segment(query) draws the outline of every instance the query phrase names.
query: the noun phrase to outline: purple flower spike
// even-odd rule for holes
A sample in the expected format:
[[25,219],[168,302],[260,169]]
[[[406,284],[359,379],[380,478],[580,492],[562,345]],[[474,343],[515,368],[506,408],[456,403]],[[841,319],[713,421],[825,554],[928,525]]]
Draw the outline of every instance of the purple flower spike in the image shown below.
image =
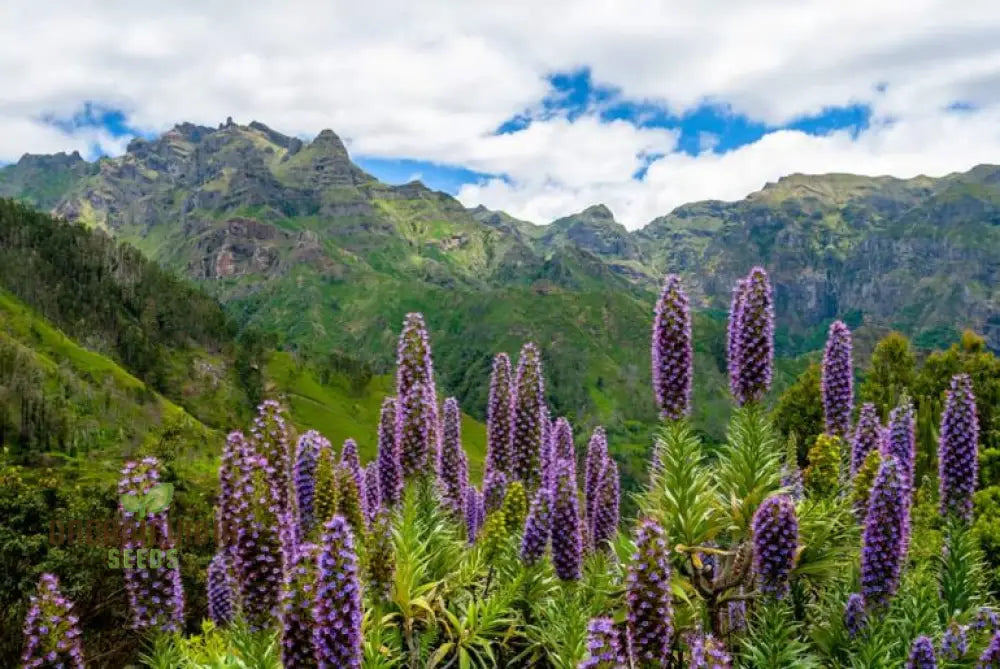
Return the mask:
[[925,635],[919,637],[913,642],[908,660],[906,665],[906,669],[936,669],[937,664],[931,639]]
[[942,517],[955,514],[967,522],[972,520],[972,497],[975,490],[978,474],[978,419],[971,378],[966,374],[959,374],[952,378],[941,420],[938,456],[939,462],[939,497]]
[[980,657],[976,667],[978,669],[1000,669],[1000,632],[995,632],[990,643]]
[[282,666],[291,669],[305,669],[315,665],[315,652],[313,642],[315,588],[319,550],[318,546],[308,543],[303,543],[296,547],[295,553],[285,574],[281,597],[281,630]]
[[358,576],[357,556],[354,543],[354,536],[348,523],[342,516],[336,515],[325,526],[322,540],[316,589],[313,638],[318,669],[360,669],[362,657],[361,625],[362,621],[361,594]]
[[798,521],[796,516],[794,503],[788,495],[778,495],[767,498],[756,511],[752,522],[754,547],[754,570],[757,576],[760,591],[780,599],[788,592],[789,585],[788,579],[793,566],[798,545]]
[[541,465],[540,456],[543,440],[543,424],[545,407],[541,355],[535,344],[529,342],[522,347],[519,358],[516,377],[516,391],[514,421],[514,432],[512,440],[512,456],[514,475],[516,479],[522,481],[529,492],[533,492],[541,482]]
[[953,620],[946,629],[941,641],[941,654],[943,658],[952,661],[959,661],[968,651],[968,630],[967,626],[961,625]]
[[396,439],[396,399],[392,397],[386,397],[382,404],[378,432],[378,445],[377,462],[379,481],[382,503],[386,508],[393,508],[400,502],[403,488],[403,475],[399,445]]
[[740,398],[740,377],[741,324],[746,295],[747,283],[745,278],[739,278],[734,286],[728,320],[727,341],[727,350],[730,391],[734,398]]
[[467,460],[461,441],[459,406],[455,398],[447,398],[444,403],[443,412],[442,444],[441,457],[438,463],[438,477],[444,505],[457,515],[461,515],[464,502],[464,491],[468,484]]
[[686,637],[690,652],[690,661],[687,666],[690,669],[730,669],[732,665],[732,660],[722,644],[711,635],[705,635],[699,630],[693,633],[689,633]]
[[596,550],[605,550],[610,551],[610,545],[616,536],[619,522],[620,488],[618,469],[617,464],[610,455],[606,457],[604,467],[599,478],[599,490],[593,511],[593,521],[590,531],[592,543]]
[[861,560],[861,580],[862,592],[868,609],[885,607],[898,588],[901,568],[907,541],[909,507],[907,488],[898,459],[888,455],[881,464],[869,497],[868,511],[863,532],[863,546]]
[[585,462],[584,475],[584,488],[585,510],[589,525],[593,525],[594,512],[593,507],[598,494],[599,479],[608,454],[608,447],[606,433],[603,427],[598,426],[594,431],[588,443]]
[[311,430],[305,433],[299,438],[296,448],[296,458],[294,472],[294,482],[296,494],[297,527],[300,540],[311,532],[315,523],[314,506],[316,468],[320,451],[325,440],[318,432]]
[[848,598],[845,606],[844,617],[845,628],[850,638],[855,637],[862,629],[866,623],[866,616],[864,599],[859,593],[852,593]]
[[521,548],[521,558],[524,563],[529,566],[536,564],[544,555],[550,538],[552,518],[552,493],[547,487],[540,487],[536,493],[531,505],[525,525]]
[[253,421],[250,438],[251,446],[257,454],[267,459],[270,473],[282,512],[289,512],[291,508],[293,459],[291,426],[285,409],[279,402],[269,399],[263,401],[258,407],[258,412]]
[[357,442],[353,439],[349,438],[344,442],[341,453],[340,465],[348,471],[356,486],[359,491],[364,490],[364,481],[359,456]]
[[618,641],[618,632],[611,618],[594,618],[588,623],[587,658],[579,663],[579,669],[616,669],[620,666],[618,660],[621,653]]
[[400,401],[397,407],[396,424],[396,440],[399,445],[403,475],[407,480],[425,473],[429,467],[432,450],[432,435],[431,426],[436,417],[432,409],[433,403],[428,401],[429,394],[423,385],[416,383],[407,394],[400,396]]
[[678,275],[672,274],[666,277],[660,297],[656,304],[652,337],[652,376],[656,401],[663,418],[675,420],[689,414],[692,383],[692,358],[693,360],[691,317],[688,300]]
[[908,492],[908,500],[912,494],[915,459],[915,429],[914,414],[912,405],[908,403],[894,409],[890,413],[887,441],[884,446],[887,454],[896,458],[899,462],[900,469]]
[[[136,556],[134,561],[124,557],[124,576],[132,617],[132,628],[138,630],[177,631],[183,626],[184,602],[178,559],[169,557],[175,549],[175,543],[169,532],[168,512],[166,505],[171,499],[167,497],[163,506],[155,509],[146,508],[138,512],[129,511],[123,504],[119,507],[123,529],[123,549]],[[160,480],[159,463],[156,458],[148,457],[138,462],[128,462],[122,470],[118,488],[120,498],[145,498],[165,489]],[[137,551],[141,549],[148,560],[140,563]],[[153,563],[153,550],[159,558]]]
[[507,353],[500,353],[494,356],[487,410],[487,454],[485,468],[487,472],[498,470],[509,476],[512,472],[512,460],[511,447],[513,435],[514,415],[514,382],[511,362]]
[[507,483],[505,475],[498,471],[494,471],[489,474],[487,478],[483,483],[483,504],[486,515],[501,508],[506,492]]
[[393,539],[392,517],[387,510],[380,509],[373,519],[368,537],[366,568],[367,574],[367,591],[371,600],[375,602],[387,601],[391,595],[395,572],[395,549]]
[[[405,318],[397,349],[397,381],[396,394],[402,403],[410,394],[413,388],[419,384],[425,394],[425,408],[427,412],[427,432],[426,437],[428,449],[431,454],[436,454],[438,449],[438,427],[437,394],[429,339],[423,315],[419,313],[408,313]],[[406,471],[404,459],[404,472],[408,475],[412,472]],[[405,459],[405,446],[403,449]]]
[[841,321],[837,320],[830,325],[822,366],[822,392],[826,429],[826,433],[846,439],[850,429],[850,422],[853,400],[852,344],[850,329]]
[[575,449],[572,428],[568,420],[564,417],[560,417],[555,422],[552,434],[553,452],[557,460],[566,460],[571,459],[575,460]]
[[853,478],[863,464],[865,459],[871,451],[881,447],[881,427],[876,407],[873,403],[865,403],[861,407],[857,424],[855,428],[851,445],[851,477]]
[[240,474],[240,461],[249,454],[250,447],[242,432],[234,431],[229,434],[223,448],[221,464],[219,469],[220,491],[218,499],[218,522],[221,547],[228,548],[234,544],[237,530],[236,523],[237,508],[234,499],[234,493]]
[[73,613],[73,603],[60,593],[58,577],[49,573],[43,573],[39,581],[37,593],[31,596],[29,610],[25,619],[24,628],[25,644],[21,659],[23,668],[47,668],[84,669],[84,664],[81,630],[78,616]]
[[540,457],[541,475],[541,485],[550,488],[554,486],[554,476],[557,459],[555,452],[556,448],[554,442],[554,426],[550,418],[548,408],[543,406],[542,413],[542,437]]
[[464,509],[467,539],[470,544],[475,542],[478,532],[482,525],[483,519],[482,503],[481,496],[475,486],[469,485],[466,490],[465,494]]
[[228,553],[221,549],[215,555],[209,565],[207,575],[208,614],[211,619],[217,626],[224,626],[232,620],[234,611],[234,587],[232,579],[232,563]]
[[552,556],[557,576],[564,581],[576,580],[580,578],[582,561],[582,538],[578,505],[578,493],[572,461],[564,460],[558,463],[556,473],[556,485],[554,490],[552,536]]
[[771,285],[766,271],[760,267],[754,267],[746,279],[745,297],[739,320],[739,380],[736,398],[740,405],[760,401],[770,388],[773,370],[774,344],[774,315]]
[[636,550],[627,569],[626,588],[627,622],[636,669],[651,669],[666,666],[670,650],[672,637],[671,572],[667,544],[664,531],[654,520],[646,518],[640,521],[635,538]]
[[364,470],[364,484],[365,488],[363,498],[367,516],[366,520],[370,525],[377,513],[382,509],[381,492],[379,485],[379,473],[377,463],[371,462]]

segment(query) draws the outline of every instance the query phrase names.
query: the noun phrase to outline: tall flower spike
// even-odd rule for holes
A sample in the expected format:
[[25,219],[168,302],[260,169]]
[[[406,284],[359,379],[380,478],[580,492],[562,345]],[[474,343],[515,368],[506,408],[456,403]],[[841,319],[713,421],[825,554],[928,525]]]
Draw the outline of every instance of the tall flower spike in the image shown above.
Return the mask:
[[864,462],[870,452],[879,449],[881,444],[881,427],[877,410],[873,403],[864,403],[860,410],[857,424],[855,428],[851,444],[851,477],[853,478]]
[[314,519],[310,533],[317,541],[323,525],[337,512],[339,502],[338,493],[337,473],[339,468],[335,460],[334,450],[329,442],[323,438],[319,445],[315,478],[315,488],[313,504],[313,511]]
[[377,462],[379,481],[382,503],[386,508],[393,508],[400,502],[403,488],[403,475],[400,450],[396,437],[396,399],[392,397],[386,397],[382,404],[378,429],[378,443]]
[[916,638],[911,647],[911,651],[906,665],[906,669],[936,669],[937,665],[933,644],[930,638],[925,635]]
[[578,505],[578,493],[574,471],[571,461],[563,460],[558,463],[556,473],[556,485],[554,491],[552,537],[552,556],[557,576],[564,581],[576,580],[580,578],[582,561],[582,538]]
[[314,615],[315,619],[313,638],[318,669],[360,669],[362,654],[361,624],[362,620],[361,593],[358,577],[357,557],[353,534],[348,523],[342,516],[336,515],[325,525],[320,552]]
[[966,374],[957,374],[951,380],[951,387],[947,394],[941,421],[938,456],[939,464],[939,493],[941,516],[954,514],[968,522],[972,520],[972,497],[975,490],[978,473],[978,419],[971,378]]
[[50,573],[43,573],[39,581],[37,593],[31,596],[29,609],[24,623],[24,647],[21,659],[23,668],[49,668],[84,669],[84,663],[81,633],[78,616],[73,613],[73,603],[60,593],[58,577]]
[[340,462],[341,466],[347,470],[352,478],[359,493],[364,489],[364,480],[356,440],[349,438],[344,441],[341,453]]
[[826,428],[826,433],[846,439],[849,433],[853,399],[852,340],[850,331],[843,321],[837,320],[830,325],[822,366],[822,382],[821,386]]
[[588,625],[587,648],[587,657],[579,663],[579,669],[616,669],[620,666],[618,662],[620,651],[618,640],[618,631],[615,627],[614,622],[611,618],[602,617],[591,619]]
[[529,342],[522,347],[519,358],[516,377],[516,392],[514,422],[514,433],[512,441],[512,458],[515,478],[522,481],[530,492],[534,491],[541,482],[541,468],[540,455],[543,439],[544,385],[540,352],[534,344]]
[[845,628],[850,638],[855,637],[862,629],[865,625],[866,621],[866,616],[864,600],[861,594],[856,593],[852,593],[848,598],[845,606],[844,617]]
[[218,510],[219,538],[221,546],[228,549],[234,544],[237,530],[236,523],[237,512],[234,497],[234,491],[240,475],[240,462],[249,452],[250,447],[241,431],[233,431],[228,435],[223,449],[219,473],[220,491],[218,499]]
[[470,544],[475,542],[477,536],[482,523],[482,503],[479,492],[475,486],[469,485],[465,492],[464,510],[467,540]]
[[637,669],[651,669],[665,666],[669,655],[672,637],[671,574],[667,543],[663,529],[654,520],[646,518],[640,521],[636,533],[635,543],[636,549],[627,568],[626,589],[627,623],[632,646],[634,664]]
[[589,525],[593,525],[594,511],[593,507],[598,494],[598,486],[601,473],[608,455],[608,448],[606,434],[603,427],[598,426],[594,431],[588,443],[584,468],[584,490],[585,510]]
[[557,460],[575,459],[575,449],[572,428],[568,420],[564,417],[560,417],[555,421],[552,434],[554,454]]
[[267,459],[270,466],[270,473],[282,512],[291,511],[292,477],[293,462],[291,426],[285,410],[279,402],[269,399],[263,401],[258,407],[258,412],[253,421],[251,432],[251,445],[258,454]]
[[908,530],[909,504],[906,499],[908,492],[898,458],[888,456],[883,459],[871,491],[863,535],[861,562],[861,580],[862,592],[868,609],[885,607],[898,588],[906,543],[905,534]]
[[552,514],[552,494],[549,488],[543,486],[538,489],[532,502],[528,516],[525,524],[521,547],[521,559],[528,566],[534,565],[544,556],[551,532]]
[[[161,558],[155,566],[151,560],[140,567],[137,558],[135,566],[125,566],[124,571],[125,583],[132,615],[132,628],[138,630],[177,631],[182,627],[184,614],[183,591],[178,563],[165,558],[175,546],[169,534],[168,511],[166,507],[171,498],[167,497],[162,507],[155,509],[145,508],[136,513],[120,505],[125,550],[135,551],[145,548],[147,556],[155,548]],[[118,488],[120,499],[129,498],[149,499],[165,489],[160,480],[159,463],[156,458],[148,457],[139,462],[129,461],[122,470]]]
[[369,525],[382,507],[381,497],[381,493],[379,485],[379,473],[377,463],[371,462],[364,470],[364,483],[365,487],[364,500],[367,517],[366,519]]
[[444,505],[456,515],[461,515],[464,501],[463,495],[468,483],[467,461],[461,441],[459,407],[456,398],[447,398],[444,403],[443,410],[442,444],[441,457],[438,464],[438,478]]
[[358,486],[356,475],[349,461],[342,461],[337,467],[337,495],[338,501],[337,514],[345,518],[351,526],[355,536],[363,536],[366,530],[366,518],[361,499],[361,490]]
[[505,476],[500,471],[494,471],[489,473],[486,479],[483,483],[483,502],[485,513],[488,514],[500,508],[506,493],[507,483]]
[[520,481],[514,481],[508,487],[501,508],[503,515],[507,536],[519,535],[523,530],[528,512],[528,500],[523,485]]
[[541,451],[539,456],[541,469],[541,485],[551,488],[554,484],[554,478],[555,466],[558,459],[555,454],[554,433],[554,427],[550,418],[548,408],[543,406],[542,413],[542,432]]
[[430,465],[430,458],[433,451],[431,441],[432,437],[431,424],[435,420],[431,402],[428,401],[428,393],[422,384],[418,383],[413,385],[407,394],[401,395],[396,414],[396,440],[399,445],[403,475],[407,480],[425,473]]
[[975,669],[1000,669],[1000,632],[995,632],[991,641],[980,657]]
[[254,452],[242,460],[238,497],[240,505],[239,529],[233,554],[234,566],[241,610],[251,628],[257,630],[269,627],[280,611],[279,602],[285,559],[285,550],[290,548],[285,540],[287,518],[280,506],[274,480],[268,466],[268,461]]
[[666,276],[661,294],[656,304],[652,337],[652,377],[656,401],[663,418],[675,420],[689,414],[692,383],[692,358],[693,360],[691,317],[688,300],[678,275],[672,274]]
[[882,458],[880,450],[876,449],[869,452],[863,464],[857,471],[853,479],[851,497],[856,516],[860,522],[864,522],[867,514],[870,492],[876,476],[881,465]]
[[912,405],[908,403],[894,409],[890,412],[887,442],[885,444],[885,451],[899,461],[900,468],[908,493],[908,499],[912,492],[915,458],[915,425]]
[[959,661],[968,651],[968,643],[967,626],[961,625],[953,620],[946,629],[941,642],[941,654],[943,658],[952,661]]
[[593,523],[590,529],[593,546],[598,550],[610,550],[610,545],[617,533],[619,520],[620,490],[619,474],[617,464],[610,455],[606,457],[605,465],[600,476],[600,483],[599,490],[593,511]]
[[788,579],[793,566],[798,545],[798,522],[793,501],[786,495],[778,495],[767,498],[758,508],[752,521],[754,548],[754,571],[757,576],[759,590],[780,599],[788,592],[789,586]]
[[286,669],[308,669],[315,666],[315,653],[313,644],[314,608],[315,592],[319,547],[314,544],[304,543],[296,547],[288,569],[285,574],[281,597],[281,630],[282,666]]
[[688,644],[690,653],[690,661],[687,665],[688,669],[729,669],[732,665],[731,658],[722,644],[710,634],[705,636],[700,629],[685,636]]
[[487,453],[485,471],[499,470],[510,476],[511,472],[511,445],[513,433],[514,407],[514,382],[511,362],[507,353],[500,353],[494,356],[487,410]]
[[754,267],[747,278],[746,292],[739,321],[739,380],[737,401],[741,406],[747,403],[760,401],[770,388],[772,378],[774,350],[774,315],[771,285],[766,271],[760,267]]
[[421,385],[425,396],[425,407],[427,411],[427,437],[428,450],[435,455],[438,449],[438,426],[437,397],[430,343],[423,315],[419,313],[408,313],[405,318],[398,345],[397,356],[397,375],[396,394],[401,401],[409,395],[414,386]]
[[382,602],[388,600],[391,594],[395,571],[395,550],[393,539],[392,517],[388,510],[380,509],[374,517],[371,523],[371,529],[367,536],[366,587],[370,600],[374,602]]
[[311,430],[303,434],[299,439],[296,446],[296,458],[294,472],[294,482],[296,494],[296,504],[298,536],[301,539],[310,533],[315,523],[314,509],[315,479],[317,462],[323,438],[318,432]]
[[729,382],[731,394],[735,398],[740,398],[740,377],[741,322],[746,296],[747,281],[743,278],[739,278],[736,283],[733,290],[728,320],[727,341],[727,351]]
[[226,625],[232,620],[234,611],[234,585],[232,579],[232,562],[228,553],[224,550],[219,550],[210,562],[207,573],[207,587],[208,613],[211,620],[219,627]]

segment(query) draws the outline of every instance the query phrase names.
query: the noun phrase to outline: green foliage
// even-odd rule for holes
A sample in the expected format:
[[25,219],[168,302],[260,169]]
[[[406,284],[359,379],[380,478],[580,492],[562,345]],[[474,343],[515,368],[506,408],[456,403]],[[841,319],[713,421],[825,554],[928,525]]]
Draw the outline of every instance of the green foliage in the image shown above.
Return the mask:
[[804,472],[804,482],[808,490],[819,496],[831,496],[837,493],[841,477],[842,452],[844,448],[843,440],[839,437],[826,434],[820,434],[808,454],[809,465]]
[[822,399],[820,386],[821,380],[821,369],[819,364],[813,362],[779,397],[774,413],[774,425],[784,437],[795,435],[801,451],[797,454],[799,466],[806,464],[806,451],[824,430],[824,420]]
[[942,553],[939,557],[939,570],[941,606],[943,616],[942,623],[954,618],[969,620],[978,606],[982,603],[983,583],[983,569],[977,540],[972,531],[963,523],[949,522],[944,529],[944,541]]
[[795,621],[788,604],[781,602],[773,602],[761,606],[751,621],[749,631],[743,640],[742,651],[747,666],[756,669],[809,669],[822,666],[817,658],[809,651],[809,647],[802,638],[802,626]]
[[874,403],[883,422],[887,417],[889,411],[897,406],[904,395],[912,395],[915,377],[915,359],[908,340],[903,334],[894,331],[885,336],[876,346],[872,354],[871,364],[864,374],[864,380],[859,389],[861,401]]

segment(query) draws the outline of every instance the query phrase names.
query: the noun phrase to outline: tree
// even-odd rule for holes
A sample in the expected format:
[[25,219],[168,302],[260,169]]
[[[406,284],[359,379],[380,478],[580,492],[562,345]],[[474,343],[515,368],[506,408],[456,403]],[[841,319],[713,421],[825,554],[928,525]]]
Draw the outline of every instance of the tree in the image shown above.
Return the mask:
[[821,369],[819,363],[812,363],[780,397],[776,406],[774,416],[775,425],[786,439],[792,432],[796,436],[798,448],[797,455],[800,467],[805,464],[807,451],[824,430],[824,420],[821,390]]
[[908,340],[903,334],[893,331],[877,343],[872,355],[871,365],[865,374],[860,391],[861,401],[874,403],[883,421],[887,418],[888,412],[898,405],[900,398],[905,394],[912,394],[915,374],[915,359]]

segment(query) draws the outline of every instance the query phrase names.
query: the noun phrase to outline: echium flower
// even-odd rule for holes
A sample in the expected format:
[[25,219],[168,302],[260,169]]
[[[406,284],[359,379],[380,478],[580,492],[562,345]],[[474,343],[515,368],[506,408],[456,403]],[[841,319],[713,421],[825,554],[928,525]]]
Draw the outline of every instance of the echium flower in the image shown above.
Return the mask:
[[435,418],[433,410],[433,402],[429,401],[429,394],[421,383],[417,383],[411,387],[408,393],[399,397],[396,412],[396,440],[398,444],[403,474],[407,480],[425,473],[430,465],[430,459],[433,452],[431,441],[432,437],[431,425]]
[[867,514],[869,498],[873,483],[881,465],[882,456],[879,448],[869,452],[863,463],[855,474],[852,484],[851,500],[858,520],[863,522]]
[[667,543],[664,531],[653,519],[645,518],[640,521],[636,532],[635,551],[627,568],[626,585],[627,623],[632,646],[634,664],[637,669],[658,668],[666,665],[672,641],[671,574]]
[[[727,602],[726,617],[726,633],[730,635],[742,632],[747,628],[747,603],[745,599],[734,599]],[[742,586],[739,590],[740,595],[744,594]]]
[[540,352],[535,344],[528,342],[522,348],[519,357],[516,378],[516,391],[514,421],[514,431],[512,441],[512,458],[515,478],[523,482],[528,490],[533,492],[541,482],[541,470],[540,455],[543,439],[544,385]]
[[600,475],[605,465],[605,461],[608,456],[608,447],[606,433],[603,427],[599,426],[594,430],[588,444],[585,458],[584,471],[584,489],[585,511],[589,525],[593,524],[594,511],[593,509],[598,493]]
[[983,606],[978,609],[976,616],[973,622],[973,629],[979,632],[987,630],[992,634],[1000,630],[1000,613],[987,606]]
[[539,456],[541,471],[541,485],[550,488],[554,485],[554,478],[555,466],[558,460],[554,440],[554,426],[549,415],[548,407],[543,406],[542,413],[542,427],[541,448]]
[[395,549],[393,539],[391,513],[385,509],[380,509],[375,515],[370,526],[370,531],[367,536],[366,583],[366,589],[370,600],[377,603],[388,600],[390,596],[395,573]]
[[355,536],[363,536],[366,530],[366,518],[361,499],[361,490],[358,486],[357,478],[349,461],[342,461],[337,467],[337,497],[338,501],[337,514],[345,518],[351,526]]
[[293,462],[291,427],[284,407],[278,402],[272,399],[266,399],[258,407],[258,412],[253,421],[250,440],[254,450],[268,461],[275,490],[282,512],[290,511],[291,485]]
[[553,519],[551,540],[552,546],[552,557],[557,576],[564,581],[576,580],[580,578],[582,561],[582,538],[578,505],[578,492],[572,463],[566,459],[557,464],[553,504]]
[[507,488],[501,508],[503,512],[506,532],[510,537],[522,532],[528,511],[528,500],[523,485],[520,481],[514,481]]
[[830,496],[837,493],[841,461],[842,440],[839,436],[827,434],[820,434],[809,452],[809,466],[806,470],[804,481],[807,489],[814,494],[821,496]]
[[313,639],[318,669],[357,669],[361,666],[362,652],[361,624],[362,620],[361,592],[358,575],[358,563],[353,534],[347,521],[342,516],[336,515],[324,526],[316,585]]
[[879,450],[881,446],[881,427],[877,410],[873,403],[866,403],[861,406],[857,423],[854,429],[851,445],[851,457],[850,472],[852,479],[864,462],[870,452],[874,450]]
[[955,514],[967,522],[972,520],[972,497],[975,490],[978,473],[978,419],[971,378],[966,374],[959,374],[952,377],[941,420],[938,455],[939,465],[939,493],[941,516]]
[[521,546],[521,558],[524,563],[529,566],[536,564],[545,554],[551,532],[552,514],[552,494],[550,489],[543,486],[537,490],[531,505],[525,525]]
[[952,661],[958,661],[968,652],[968,643],[967,626],[961,625],[953,620],[947,627],[941,641],[941,654],[943,658]]
[[301,543],[295,549],[284,578],[281,594],[281,631],[282,665],[285,669],[308,669],[316,664],[313,640],[315,590],[319,549],[317,545],[309,543]]
[[484,515],[482,499],[480,494],[475,486],[469,485],[465,492],[465,499],[463,508],[465,521],[467,539],[470,544],[475,542],[477,536],[482,524]]
[[356,441],[351,438],[347,438],[344,443],[341,452],[340,463],[341,467],[347,470],[353,480],[356,487],[360,494],[364,489],[364,481],[362,469]]
[[614,622],[611,618],[601,617],[591,619],[588,625],[587,646],[587,657],[578,664],[579,669],[616,669],[620,666],[618,660],[621,653],[619,646],[618,631],[615,627]]
[[727,356],[730,391],[734,398],[740,398],[740,362],[741,340],[741,322],[746,296],[747,281],[743,278],[739,278],[733,288],[727,328]]
[[233,619],[234,611],[234,586],[232,576],[232,561],[227,551],[220,549],[214,556],[209,565],[207,572],[207,589],[208,613],[211,620],[218,626],[223,626],[227,624]]
[[324,438],[318,432],[311,430],[303,434],[298,440],[296,447],[296,457],[294,471],[294,481],[296,496],[296,506],[298,535],[301,539],[311,532],[315,522],[314,509],[315,481],[317,462]]
[[906,669],[936,669],[937,665],[932,641],[928,636],[923,635],[916,638],[911,646],[911,650],[906,665]]
[[511,445],[513,433],[514,407],[514,382],[511,362],[507,353],[499,353],[494,358],[491,376],[489,396],[487,408],[487,451],[485,471],[499,470],[508,475],[512,473]]
[[772,378],[774,350],[774,315],[771,285],[766,271],[760,267],[754,267],[746,279],[745,296],[739,320],[739,381],[736,399],[741,406],[747,403],[760,401],[770,388]]
[[236,511],[234,499],[234,490],[240,475],[240,462],[249,452],[250,447],[241,431],[233,431],[228,435],[223,449],[219,474],[220,491],[218,499],[218,525],[219,537],[221,546],[228,549],[235,542],[236,530]]
[[372,462],[363,470],[364,478],[364,504],[367,516],[366,519],[369,526],[381,508],[382,509],[381,493],[379,485],[379,473],[377,463]]
[[568,420],[564,417],[560,417],[555,422],[553,427],[552,438],[554,456],[558,460],[575,459],[575,449],[572,428]]
[[711,635],[705,635],[698,629],[686,636],[690,654],[689,669],[731,669],[732,661],[723,644]]
[[397,359],[396,394],[401,402],[408,396],[416,385],[420,385],[425,395],[425,405],[428,412],[427,420],[428,424],[427,443],[431,453],[437,453],[438,430],[437,394],[432,359],[430,343],[423,315],[419,313],[407,313],[398,342]]
[[652,377],[656,401],[662,417],[672,421],[689,414],[692,383],[692,362],[693,356],[691,322],[689,302],[678,275],[672,274],[666,276],[661,294],[656,304],[652,336]]
[[378,441],[377,462],[380,492],[383,505],[387,508],[394,508],[401,501],[403,486],[403,475],[400,450],[396,437],[396,398],[386,397],[382,402],[378,431]]
[[853,592],[848,598],[845,606],[844,615],[844,624],[848,635],[851,639],[856,636],[866,624],[866,617],[865,604],[862,595]]
[[467,462],[461,440],[459,407],[456,398],[449,398],[444,401],[441,449],[441,456],[438,463],[438,478],[443,502],[448,509],[457,515],[461,514],[464,500],[463,495],[468,483]]
[[911,500],[915,462],[915,426],[912,403],[907,403],[893,409],[890,413],[887,439],[884,445],[885,452],[897,459],[904,482],[908,491],[907,498]]
[[976,665],[976,669],[1000,669],[1000,632],[995,632],[988,646],[981,655]]
[[[183,626],[184,606],[183,591],[178,563],[166,558],[167,552],[175,548],[173,539],[169,534],[168,512],[166,508],[168,497],[161,500],[165,504],[157,509],[144,508],[141,515],[120,505],[123,530],[124,550],[131,550],[133,555],[140,549],[146,549],[148,558],[150,550],[159,549],[162,560],[155,566],[147,559],[143,566],[125,566],[124,571],[125,583],[132,615],[132,628],[139,630],[176,631]],[[148,457],[139,462],[130,461],[123,468],[118,488],[120,499],[127,497],[142,499],[164,489],[160,480],[159,463],[156,458]]]
[[754,548],[754,571],[757,577],[758,587],[761,592],[780,599],[789,591],[789,576],[793,566],[798,545],[798,522],[793,501],[786,495],[776,495],[766,499],[758,508],[754,515],[752,523]]
[[268,627],[279,612],[279,597],[283,576],[285,549],[290,548],[284,540],[287,519],[279,503],[274,481],[268,469],[268,461],[254,452],[241,461],[241,474],[237,494],[240,506],[239,526],[233,557],[241,611],[251,628],[257,630]]
[[597,550],[610,550],[610,545],[617,533],[619,518],[620,496],[620,484],[617,463],[609,454],[605,459],[604,467],[599,478],[599,487],[593,511],[593,521],[589,531],[593,547]]
[[495,470],[488,474],[483,483],[483,504],[485,513],[488,514],[500,508],[506,494],[507,482],[506,478],[502,472]]
[[898,459],[890,455],[883,459],[871,490],[863,535],[861,562],[861,586],[867,609],[885,607],[898,588],[906,541],[905,533],[908,529],[909,504],[907,500],[908,491]]
[[826,433],[847,439],[850,429],[850,422],[853,402],[852,340],[850,331],[845,323],[837,319],[830,326],[822,366],[822,380],[821,387],[826,429]]
[[73,603],[60,593],[58,577],[50,573],[43,573],[39,581],[37,593],[31,596],[29,609],[24,624],[24,647],[21,659],[23,669],[58,669],[84,669],[84,663],[81,632],[78,616],[73,613]]
[[329,442],[324,439],[321,443],[317,455],[317,464],[315,472],[315,486],[313,504],[313,514],[314,518],[310,534],[317,538],[322,527],[337,511],[339,501],[337,475],[339,468],[335,460],[334,450]]

